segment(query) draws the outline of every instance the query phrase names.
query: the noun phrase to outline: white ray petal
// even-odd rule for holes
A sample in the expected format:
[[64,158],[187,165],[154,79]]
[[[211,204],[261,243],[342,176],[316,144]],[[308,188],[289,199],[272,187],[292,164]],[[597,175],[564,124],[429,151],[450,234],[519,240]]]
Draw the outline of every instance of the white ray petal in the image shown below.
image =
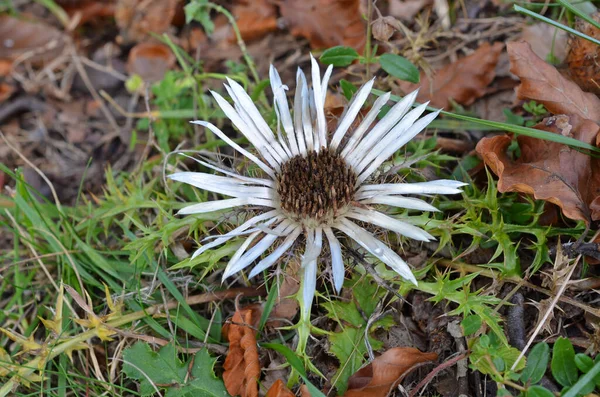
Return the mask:
[[441,110],[431,113],[416,121],[403,135],[401,139],[393,144],[388,146],[359,176],[357,180],[357,184],[361,184],[385,161],[404,144],[418,134],[432,122],[437,116]]
[[[304,79],[302,87],[302,119],[304,136],[308,152],[309,151],[315,150],[315,145],[312,118],[310,108],[310,97],[311,95],[307,86],[307,83]],[[300,78],[305,79],[303,73]]]
[[391,130],[375,145],[366,153],[361,156],[362,158],[355,167],[356,173],[361,173],[371,162],[385,151],[391,146],[401,147],[409,141],[412,137],[409,133],[416,120],[422,115],[428,106],[428,102],[427,102],[418,106],[412,110]]
[[219,106],[225,114],[232,122],[239,132],[240,131],[267,161],[272,167],[277,168],[284,160],[276,154],[278,153],[271,153],[274,151],[263,135],[258,131],[253,123],[249,118],[244,121],[244,117],[219,94],[217,92],[211,91],[211,93]]
[[292,231],[286,238],[282,244],[278,247],[270,254],[259,262],[252,270],[249,275],[249,278],[252,278],[275,263],[294,243],[302,231],[302,229],[300,226],[296,226]]
[[325,104],[328,91],[328,83],[332,73],[333,67],[333,65],[329,65],[326,70],[321,83],[322,90],[323,104]]
[[305,252],[304,257],[302,263],[306,263],[317,259],[322,249],[322,230],[321,226],[314,229],[313,241],[312,239],[311,244]]
[[439,212],[439,210],[430,204],[426,201],[414,197],[392,196],[378,195],[370,198],[359,201],[363,204],[381,204],[413,210]]
[[304,135],[303,125],[302,118],[303,111],[302,96],[305,79],[304,75],[300,68],[298,68],[296,78],[296,87],[294,99],[294,132],[296,136],[296,140],[298,145],[300,154],[306,154],[306,143]]
[[187,206],[178,211],[177,215],[184,215],[206,213],[247,205],[254,205],[275,208],[276,206],[275,202],[271,200],[251,198],[234,198],[232,199],[227,199],[204,202]]
[[271,180],[260,178],[255,178],[242,175],[229,171],[223,168],[218,167],[214,165],[199,159],[195,158],[184,153],[179,154],[193,160],[206,167],[214,170],[229,176],[237,180],[250,184],[263,185],[269,187],[275,187],[275,182]]
[[257,129],[278,152],[285,160],[290,157],[290,151],[286,144],[276,140],[275,136],[255,105],[250,97],[239,83],[227,77],[226,79],[229,85],[228,91],[238,106],[239,110],[247,113],[249,117],[255,125]]
[[241,256],[236,262],[228,264],[228,265],[223,276],[225,278],[244,269],[267,250],[279,237],[280,233],[287,235],[293,230],[294,226],[288,221],[284,219],[275,229],[276,234],[267,234],[255,245]]
[[316,259],[306,264],[304,268],[302,286],[302,298],[304,303],[302,306],[303,312],[301,315],[305,318],[309,316],[311,308],[315,293],[316,287],[317,266]]
[[197,172],[180,172],[167,176],[172,180],[186,183],[201,189],[235,197],[250,197],[266,199],[274,199],[277,195],[276,191],[272,188],[261,186],[248,186],[246,182],[237,181],[232,178]]
[[287,137],[292,155],[296,155],[300,153],[297,145],[292,118],[290,113],[289,106],[285,92],[287,86],[283,85],[279,74],[273,65],[271,63],[269,72],[271,85],[274,97],[274,102],[281,118],[281,122]]
[[345,146],[340,155],[345,158],[356,146],[360,141],[365,133],[369,128],[383,107],[389,100],[391,96],[391,92],[388,92],[378,98],[374,103],[372,107],[363,120],[359,126],[354,130],[353,134],[349,137],[348,141]]
[[326,120],[324,110],[324,95],[322,90],[327,88],[321,87],[321,79],[319,66],[316,60],[311,53],[311,61],[312,67],[311,71],[312,75],[313,92],[316,114],[318,136],[319,138],[319,147],[327,147]]
[[331,254],[333,283],[336,293],[339,293],[343,285],[344,280],[345,272],[341,249],[341,245],[335,236],[331,228],[327,227],[324,231],[327,237]]
[[207,250],[222,244],[231,239],[246,234],[250,234],[259,231],[259,229],[250,227],[259,222],[266,219],[269,219],[262,224],[267,226],[275,222],[280,219],[277,215],[270,219],[268,218],[279,212],[276,209],[252,218],[230,232],[219,236],[209,236],[202,240],[205,241],[213,238],[217,238],[213,241],[205,244],[196,250],[192,256],[193,259]]
[[454,180],[435,180],[433,181],[410,183],[362,185],[357,194],[357,199],[361,199],[371,197],[382,194],[384,195],[405,194],[457,194],[463,192],[459,188],[469,184]]
[[[346,219],[342,219],[340,222],[333,226],[342,231],[354,240],[366,250],[386,264],[404,278],[417,285],[417,282],[409,267],[402,258],[381,241],[377,239],[367,231],[354,223]],[[372,247],[376,247],[375,251]]]
[[260,168],[266,173],[273,178],[275,178],[275,174],[272,168],[271,168],[255,156],[239,146],[238,144],[234,142],[228,137],[218,128],[211,123],[203,121],[191,121],[191,123],[201,125],[210,129],[214,133],[221,139],[240,153],[252,161]]
[[366,135],[362,139],[355,148],[346,157],[347,161],[352,165],[357,164],[368,151],[384,136],[390,131],[407,112],[414,102],[419,91],[417,90],[407,95],[400,101],[394,105],[382,119],[378,121],[371,131]]
[[238,261],[252,243],[262,232],[258,231],[252,234],[247,238],[230,259],[225,269],[222,277],[222,281],[223,281],[235,272],[230,271],[232,268]]
[[319,129],[317,125],[317,116],[314,98],[314,91],[312,87],[309,90],[308,102],[310,113],[310,122],[312,126],[312,132],[313,134],[312,139],[314,150],[318,153],[321,147],[320,143],[319,134]]
[[232,88],[225,84],[224,86],[234,102],[236,112],[242,120],[255,135],[261,149],[261,153],[270,164],[274,162],[278,164],[272,168],[279,169],[279,165],[288,159],[288,155],[269,129],[269,133],[263,133],[256,124],[251,114],[245,109],[240,104],[236,99],[236,94]]
[[350,211],[347,212],[346,217],[355,219],[382,227],[407,237],[420,241],[431,241],[436,239],[434,237],[422,229],[410,224],[371,209],[367,209],[356,207],[352,207]]
[[342,117],[330,143],[331,149],[335,150],[341,142],[350,127],[355,120],[358,114],[362,108],[370,93],[375,80],[374,78],[361,87],[352,100],[345,113]]

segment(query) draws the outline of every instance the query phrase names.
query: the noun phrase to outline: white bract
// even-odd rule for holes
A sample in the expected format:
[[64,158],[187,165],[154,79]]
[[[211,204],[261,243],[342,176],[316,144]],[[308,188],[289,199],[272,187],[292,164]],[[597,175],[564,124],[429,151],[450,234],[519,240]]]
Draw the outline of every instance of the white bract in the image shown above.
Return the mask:
[[392,155],[426,127],[438,115],[439,111],[422,116],[427,104],[411,109],[417,95],[416,91],[406,96],[391,108],[385,116],[372,127],[376,117],[390,98],[389,92],[378,98],[358,126],[351,128],[373,87],[373,79],[359,89],[341,117],[335,131],[328,133],[324,109],[328,81],[332,68],[328,68],[322,80],[317,62],[312,56],[312,89],[308,85],[304,73],[298,69],[293,114],[290,110],[285,92],[288,88],[282,83],[277,71],[271,66],[270,79],[278,122],[276,134],[271,130],[248,95],[238,83],[230,79],[225,87],[233,101],[233,106],[215,91],[211,93],[224,113],[256,149],[256,155],[235,143],[213,124],[203,121],[192,121],[207,128],[264,171],[264,178],[243,176],[202,161],[198,162],[224,175],[193,172],[182,172],[169,175],[171,179],[232,198],[193,204],[182,209],[178,214],[196,214],[240,207],[258,208],[259,212],[230,232],[212,239],[194,253],[194,257],[235,237],[247,235],[246,239],[231,258],[223,274],[224,279],[254,264],[249,276],[254,276],[273,265],[303,236],[305,247],[301,260],[303,271],[302,310],[309,310],[315,292],[317,265],[325,240],[329,249],[334,288],[339,292],[344,280],[343,248],[335,234],[348,236],[366,251],[386,264],[404,278],[416,284],[416,280],[407,264],[397,253],[356,222],[374,225],[420,241],[429,241],[434,238],[422,229],[378,211],[373,206],[399,207],[425,211],[436,211],[435,207],[420,199],[405,195],[456,194],[465,183],[452,180],[443,180],[415,183],[395,183],[369,184],[372,174]]

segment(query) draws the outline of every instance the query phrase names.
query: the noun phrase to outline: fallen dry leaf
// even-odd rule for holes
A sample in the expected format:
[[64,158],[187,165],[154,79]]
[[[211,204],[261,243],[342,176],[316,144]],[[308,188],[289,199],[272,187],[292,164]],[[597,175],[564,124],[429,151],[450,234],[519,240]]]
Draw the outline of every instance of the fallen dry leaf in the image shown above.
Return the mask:
[[223,379],[226,388],[229,394],[233,396],[250,397],[258,397],[258,381],[260,374],[260,366],[255,335],[257,326],[261,315],[253,308],[247,307],[242,309],[237,308],[230,322],[223,327],[223,334],[229,342],[229,350],[223,366],[224,370]]
[[77,22],[76,26],[81,26],[88,22],[97,20],[97,18],[105,18],[114,16],[116,8],[116,3],[109,1],[78,1],[72,2],[63,6],[64,11],[68,14],[71,19],[75,19]]
[[413,21],[415,16],[425,7],[433,3],[433,0],[389,0],[389,14],[405,22]]
[[271,386],[267,392],[265,397],[295,397],[295,394],[288,389],[285,385],[283,381],[279,379]]
[[176,60],[174,55],[168,46],[158,43],[141,43],[133,47],[128,56],[127,68],[129,73],[141,76],[144,81],[151,82],[161,81],[166,72],[174,66]]
[[5,15],[0,15],[0,36],[2,39],[0,43],[0,59],[9,60],[13,61],[18,58],[24,60],[34,63],[46,63],[57,57],[63,50],[66,38],[64,34],[54,27],[40,21],[21,19]]
[[[277,9],[275,5],[268,0],[238,0],[234,5],[232,11],[243,39],[249,41],[261,38],[267,34],[277,29]],[[231,40],[235,42],[235,37],[231,33]]]
[[526,26],[523,28],[521,38],[528,43],[529,43],[534,53],[541,59],[547,60],[551,53],[560,64],[567,56],[567,35],[564,31],[545,23],[541,22]]
[[[537,199],[548,201],[559,206],[566,217],[576,220],[582,220],[589,224],[591,220],[600,220],[600,165],[598,160],[565,145],[525,136],[518,136],[517,140],[521,151],[521,157],[515,161],[505,153],[512,140],[507,134],[483,139],[478,143],[476,150],[485,162],[498,177],[498,191],[503,192],[518,192],[531,194]],[[570,116],[560,115],[545,119],[533,128],[568,136],[590,144],[595,144],[600,127],[595,123],[575,115]]]
[[401,347],[390,349],[374,360],[368,365],[362,368],[350,377],[348,383],[348,389],[343,397],[386,397],[401,381],[407,373],[420,364],[434,361],[439,356],[435,353],[424,353],[415,348]]
[[409,92],[421,87],[417,100],[421,102],[430,100],[432,106],[447,109],[451,107],[450,99],[462,105],[470,105],[477,99],[483,96],[488,92],[487,88],[494,79],[495,75],[495,69],[504,45],[503,43],[497,42],[492,45],[486,42],[470,55],[460,59],[456,62],[447,65],[436,72],[433,79],[429,79],[425,74],[421,72],[421,83],[417,84],[401,81],[399,85],[403,91]]
[[307,0],[303,1],[291,0],[282,0],[279,4],[281,15],[288,25],[293,35],[304,37],[308,39],[312,48],[324,49],[340,45],[352,47],[361,53],[365,44],[366,26],[361,16],[365,13],[361,12],[360,0]]
[[115,18],[117,25],[120,29],[121,41],[126,42],[136,42],[143,41],[149,38],[149,33],[153,33],[160,34],[168,31],[181,5],[178,0],[118,0],[115,12]]
[[511,64],[511,71],[521,79],[521,83],[516,91],[518,99],[534,100],[542,104],[553,114],[576,114],[583,118],[600,122],[600,99],[594,94],[585,92],[576,84],[561,75],[555,68],[536,56],[527,42],[510,42],[507,46]]
[[[567,62],[569,69],[569,76],[584,90],[600,94],[600,46],[593,43],[578,36],[574,36],[569,39],[570,49],[567,58]],[[575,27],[576,30],[596,39],[600,39],[600,29],[597,28],[582,20],[578,20]],[[591,17],[598,22],[600,22],[600,13],[596,13]]]

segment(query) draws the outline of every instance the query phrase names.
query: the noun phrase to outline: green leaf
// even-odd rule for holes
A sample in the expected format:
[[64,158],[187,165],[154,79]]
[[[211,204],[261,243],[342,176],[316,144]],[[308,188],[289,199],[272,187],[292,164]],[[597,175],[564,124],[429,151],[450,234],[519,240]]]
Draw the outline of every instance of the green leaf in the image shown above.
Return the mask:
[[329,64],[338,67],[342,67],[347,66],[359,58],[359,55],[355,49],[350,47],[341,46],[337,46],[331,48],[324,51],[320,58],[321,62],[325,64]]
[[207,349],[203,349],[195,354],[191,375],[190,382],[184,385],[179,390],[171,387],[165,397],[218,397],[229,396],[225,388],[223,381],[216,377],[213,370],[216,359],[211,357]]
[[[216,378],[213,371],[214,364],[216,360],[211,357],[206,349],[200,351],[186,363],[180,360],[174,344],[169,344],[161,348],[158,352],[154,352],[149,345],[143,342],[138,342],[125,350],[123,356],[124,363],[123,371],[128,377],[138,380],[140,385],[140,395],[149,396],[154,394],[161,389],[168,389],[164,397],[195,397],[200,396],[204,397],[229,396],[222,381]],[[192,359],[193,364],[190,375],[187,371],[191,364]]]
[[[338,321],[341,331],[328,334],[329,344],[328,352],[332,354],[339,360],[340,365],[338,370],[331,379],[332,386],[336,387],[338,393],[344,393],[347,387],[348,378],[362,367],[367,350],[365,343],[365,328],[367,324],[364,318],[368,318],[374,313],[378,303],[386,291],[366,277],[356,275],[351,279],[345,282],[345,287],[353,292],[353,300],[348,302],[334,301],[327,302],[322,305],[327,311],[328,317]],[[369,337],[369,341],[374,351],[383,347],[381,342]],[[391,325],[389,321],[390,317],[385,317],[375,323],[374,326],[387,326]]]
[[382,55],[379,60],[382,68],[389,74],[400,79],[414,83],[418,83],[420,79],[419,70],[409,60],[399,55],[386,53]]
[[550,357],[550,349],[548,344],[544,342],[535,345],[532,349],[527,359],[527,364],[521,375],[521,380],[523,383],[536,384],[541,380],[547,369],[547,367]]
[[186,365],[177,357],[177,352],[173,344],[169,344],[160,349],[158,352],[154,352],[149,345],[143,342],[138,342],[131,347],[125,350],[123,356],[124,363],[123,370],[128,377],[136,379],[140,381],[140,392],[142,396],[148,396],[154,394],[156,391],[154,384],[183,384],[187,371]]
[[600,381],[596,378],[600,377],[600,361],[597,361],[593,367],[582,377],[578,380],[576,384],[571,387],[567,392],[562,395],[564,397],[575,397],[582,394],[590,394],[594,387],[594,382],[599,383]]
[[557,339],[554,345],[551,366],[552,374],[555,380],[561,385],[565,387],[572,386],[578,381],[578,370],[575,361],[575,354],[573,346],[568,339],[561,337]]
[[208,0],[192,0],[191,2],[184,6],[184,11],[186,19],[186,23],[190,23],[192,21],[197,21],[201,23],[203,27],[207,34],[212,34],[214,30],[214,24],[210,18],[210,9],[208,6]]
[[536,386],[531,387],[527,390],[526,397],[554,397],[553,393],[547,389],[541,386]]
[[341,81],[340,79],[340,85],[342,89],[343,95],[347,98],[345,99],[350,100],[358,89],[355,85],[346,80],[342,79]]
[[593,367],[594,363],[591,357],[581,353],[579,353],[575,355],[575,363],[577,367],[581,372],[586,373]]
[[479,330],[482,324],[482,320],[480,319],[482,318],[477,315],[468,315],[462,320],[461,325],[463,329],[463,332],[464,336],[472,335],[473,334]]

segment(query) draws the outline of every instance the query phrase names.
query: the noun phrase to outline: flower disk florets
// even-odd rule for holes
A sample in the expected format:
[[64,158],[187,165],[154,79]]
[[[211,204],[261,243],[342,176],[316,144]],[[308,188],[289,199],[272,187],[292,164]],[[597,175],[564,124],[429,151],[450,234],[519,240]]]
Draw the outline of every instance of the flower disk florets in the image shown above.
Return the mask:
[[323,147],[319,152],[313,151],[308,152],[306,156],[298,155],[293,157],[283,164],[280,171],[277,175],[277,190],[282,208],[290,218],[300,222],[310,222],[318,225],[327,224],[335,219],[340,212],[344,212],[354,197],[357,177],[353,171],[339,155]]

